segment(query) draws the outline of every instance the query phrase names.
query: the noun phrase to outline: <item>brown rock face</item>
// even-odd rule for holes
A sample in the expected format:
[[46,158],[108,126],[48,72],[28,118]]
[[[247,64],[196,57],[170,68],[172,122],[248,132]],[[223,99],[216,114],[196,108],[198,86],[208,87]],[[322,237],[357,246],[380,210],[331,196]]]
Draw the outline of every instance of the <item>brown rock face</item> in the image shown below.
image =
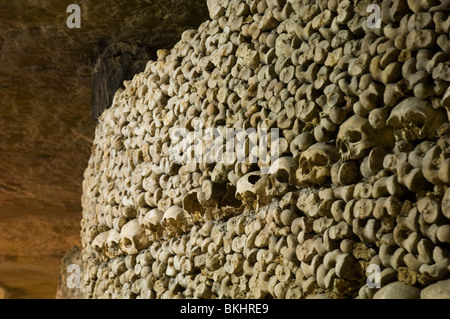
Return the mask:
[[143,71],[147,63],[151,58],[152,54],[146,48],[128,44],[123,42],[111,43],[98,58],[93,70],[91,100],[91,105],[93,118],[97,119],[105,109],[111,106],[114,94],[118,88],[123,87],[123,80],[132,78],[135,74]]
[[184,29],[198,26],[207,16],[206,4],[203,0],[173,1],[84,1],[81,5],[81,29],[71,29],[66,26],[67,8],[71,1],[48,0],[36,2],[17,0],[0,4],[0,227],[0,285],[14,298],[55,298],[59,271],[64,253],[74,245],[80,245],[79,235],[80,231],[81,207],[80,203],[82,178],[90,153],[95,125],[91,118],[92,111],[90,106],[92,71],[99,55],[112,43],[120,42],[145,48],[150,52],[156,48],[169,47],[175,43]]
[[74,246],[71,250],[67,251],[62,261],[62,265],[61,270],[58,287],[56,295],[56,299],[84,299],[81,287],[81,278],[83,270],[83,264],[80,251],[78,247]]

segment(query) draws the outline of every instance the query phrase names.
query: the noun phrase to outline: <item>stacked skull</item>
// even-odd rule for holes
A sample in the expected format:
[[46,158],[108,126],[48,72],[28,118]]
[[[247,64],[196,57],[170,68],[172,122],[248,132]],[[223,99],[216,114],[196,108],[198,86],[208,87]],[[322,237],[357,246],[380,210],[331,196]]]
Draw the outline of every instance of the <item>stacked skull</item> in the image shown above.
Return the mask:
[[[303,298],[314,296],[374,298],[390,297],[411,298],[435,296],[441,285],[449,285],[450,271],[450,81],[449,8],[446,1],[386,0],[381,3],[382,25],[379,29],[368,27],[366,5],[350,1],[306,0],[209,0],[211,20],[204,22],[198,30],[187,30],[172,50],[159,50],[157,61],[150,61],[144,72],[125,83],[126,88],[116,93],[112,106],[101,116],[84,182],[82,231],[85,293],[90,298]],[[203,130],[214,128],[223,133],[227,129],[281,130],[276,142],[279,147],[278,170],[262,173],[271,163],[260,157],[257,162],[195,162],[183,156],[203,147],[207,159],[217,152],[208,139],[198,140],[192,145],[175,133],[180,128],[192,132],[199,122]],[[367,284],[371,269],[379,270],[380,289]],[[180,151],[180,161],[173,160],[175,150]],[[247,156],[255,150],[245,149]]]

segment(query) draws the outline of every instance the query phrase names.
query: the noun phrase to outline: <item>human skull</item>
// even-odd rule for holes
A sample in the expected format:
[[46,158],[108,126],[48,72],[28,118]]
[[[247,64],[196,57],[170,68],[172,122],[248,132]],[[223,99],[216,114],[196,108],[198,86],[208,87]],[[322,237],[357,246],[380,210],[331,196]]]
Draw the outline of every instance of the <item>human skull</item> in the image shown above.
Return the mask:
[[180,228],[181,228],[183,219],[184,217],[184,212],[182,208],[176,205],[174,205],[165,211],[165,212],[162,219],[162,226],[169,231],[175,231]]
[[236,198],[247,204],[252,204],[256,199],[256,184],[262,177],[260,171],[253,171],[241,177],[238,181],[236,185]]
[[306,186],[311,184],[318,185],[323,185],[328,180],[331,175],[331,167],[339,158],[338,149],[332,145],[321,143],[316,143],[303,152],[300,158],[300,162],[298,170],[296,172],[296,179],[300,186]]
[[159,208],[154,208],[149,211],[143,216],[142,217],[140,223],[146,228],[154,231],[158,229],[161,225],[162,217],[163,219],[164,212],[158,209]]
[[354,115],[342,124],[337,136],[337,146],[341,152],[343,161],[360,159],[364,158],[367,152],[372,148],[376,146],[393,146],[394,142],[392,131],[388,128],[377,130],[372,127],[367,119],[358,115]]
[[109,235],[109,232],[102,232],[96,236],[92,242],[91,247],[92,245],[93,250],[99,253],[102,253]]
[[114,229],[111,229],[108,233],[108,237],[106,241],[105,248],[105,255],[109,257],[110,258],[114,258],[120,255],[119,242],[120,244],[120,233]]
[[119,246],[122,251],[130,255],[137,254],[139,250],[143,249],[148,248],[150,244],[150,238],[146,235],[144,227],[143,229],[137,219],[133,219],[123,226],[120,233],[120,241]]
[[285,195],[289,189],[289,184],[294,174],[295,176],[295,163],[292,157],[285,156],[278,159],[272,164],[269,170],[268,175],[263,175],[260,180],[256,183],[255,188],[260,203],[269,203],[273,197],[281,197]]
[[394,128],[395,135],[397,140],[404,140],[411,141],[423,139],[432,139],[436,134],[437,129],[447,120],[446,114],[443,109],[434,109],[429,101],[421,100],[415,97],[411,97],[404,100],[392,109],[390,116],[387,121],[388,125]]

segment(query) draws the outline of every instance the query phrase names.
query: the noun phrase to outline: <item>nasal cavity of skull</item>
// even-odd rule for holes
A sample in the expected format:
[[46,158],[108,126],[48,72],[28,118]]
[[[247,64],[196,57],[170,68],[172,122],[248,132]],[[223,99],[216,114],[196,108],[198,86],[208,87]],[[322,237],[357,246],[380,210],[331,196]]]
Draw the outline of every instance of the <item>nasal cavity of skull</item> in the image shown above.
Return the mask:
[[302,167],[301,169],[302,173],[306,175],[309,174],[309,165],[307,161],[306,161],[302,163]]

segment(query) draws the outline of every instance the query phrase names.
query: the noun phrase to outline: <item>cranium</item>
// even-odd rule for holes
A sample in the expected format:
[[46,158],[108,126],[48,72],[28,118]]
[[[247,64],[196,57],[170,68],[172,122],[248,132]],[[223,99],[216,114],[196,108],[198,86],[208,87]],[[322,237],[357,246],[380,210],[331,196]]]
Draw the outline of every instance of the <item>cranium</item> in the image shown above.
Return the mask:
[[164,228],[168,229],[169,231],[173,231],[180,228],[182,225],[182,221],[184,217],[184,213],[182,208],[176,205],[174,205],[167,209],[163,216],[162,220],[162,224]]
[[387,121],[387,124],[395,129],[396,138],[410,141],[422,139],[431,139],[436,136],[436,131],[447,119],[444,109],[434,109],[429,101],[422,100],[412,97],[404,100],[392,109],[390,116]]
[[253,171],[241,177],[238,181],[236,185],[236,198],[246,203],[251,205],[256,199],[256,184],[261,178],[261,173],[258,171]]
[[161,221],[163,217],[164,213],[164,212],[156,208],[149,210],[145,215],[142,216],[140,222],[143,226],[144,227],[151,230],[157,230],[161,225]]
[[269,174],[263,176],[259,179],[255,185],[255,189],[259,199],[260,203],[266,203],[270,202],[273,197],[281,197],[285,195],[289,189],[289,183],[291,178],[294,174],[295,168],[294,170],[295,163],[292,157],[285,156],[278,159],[273,163],[269,170]]
[[95,237],[91,245],[95,252],[102,253],[104,248],[105,248],[105,244],[108,238],[109,234],[109,232],[102,232]]
[[394,143],[394,139],[391,130],[387,128],[379,130],[374,129],[370,124],[368,120],[358,115],[354,115],[341,125],[337,138],[337,145],[342,155],[342,160],[345,161],[355,159],[362,159],[370,149],[376,146],[392,146]]
[[290,180],[292,176],[293,171],[295,164],[293,157],[289,156],[285,156],[280,158],[279,158],[273,162],[268,172],[270,174],[277,176],[277,179],[284,183],[288,183]]
[[137,219],[133,219],[123,226],[120,233],[120,241],[119,246],[122,251],[130,255],[137,254],[139,250],[144,249],[149,247],[150,243],[150,239],[146,234],[144,228],[142,228]]
[[331,167],[339,158],[338,150],[334,146],[323,143],[316,143],[310,147],[301,155],[299,167],[296,173],[296,179],[300,185],[308,185],[312,184],[317,185],[322,185],[328,180],[331,175]]
[[108,233],[108,237],[105,244],[105,254],[110,258],[114,258],[120,255],[119,242],[120,244],[120,233],[115,230],[116,229],[111,229]]

